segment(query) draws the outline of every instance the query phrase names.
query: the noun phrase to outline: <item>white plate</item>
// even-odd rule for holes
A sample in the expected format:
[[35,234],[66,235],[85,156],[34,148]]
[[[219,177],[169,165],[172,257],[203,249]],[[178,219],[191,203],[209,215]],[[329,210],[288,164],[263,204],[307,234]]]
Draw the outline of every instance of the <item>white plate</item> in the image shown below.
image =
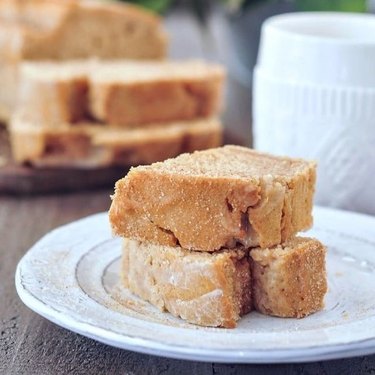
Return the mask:
[[52,231],[31,248],[19,263],[16,274],[16,287],[21,300],[33,310],[58,325],[110,345],[135,351],[169,357],[203,361],[256,363],[297,362],[338,358],[375,353],[375,218],[331,209],[315,208],[315,227],[307,234],[317,237],[328,246],[327,262],[329,279],[329,289],[324,310],[301,320],[274,318],[252,313],[242,319],[236,329],[231,330],[193,326],[158,310],[129,293],[119,285],[120,238],[112,238],[106,213],[94,215]]

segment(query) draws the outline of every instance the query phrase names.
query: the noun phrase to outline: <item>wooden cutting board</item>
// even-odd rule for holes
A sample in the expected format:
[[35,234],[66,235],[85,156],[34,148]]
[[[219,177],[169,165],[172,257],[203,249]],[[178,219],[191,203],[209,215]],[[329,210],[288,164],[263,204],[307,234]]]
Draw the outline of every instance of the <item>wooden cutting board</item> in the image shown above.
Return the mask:
[[[89,169],[65,168],[53,169],[55,168],[35,168],[28,166],[21,166],[17,165],[12,161],[9,142],[6,130],[0,124],[0,194],[13,194],[24,195],[69,192],[113,187],[115,182],[126,174],[129,168],[123,167],[113,167]],[[227,134],[225,137],[225,143],[240,144],[241,142],[232,138]]]
[[5,128],[0,128],[0,193],[22,194],[30,194],[53,193],[86,190],[114,186],[114,182],[127,173],[128,168],[101,168],[91,169],[61,168],[57,169],[47,168],[42,169],[16,165],[11,159],[10,148],[7,133]]

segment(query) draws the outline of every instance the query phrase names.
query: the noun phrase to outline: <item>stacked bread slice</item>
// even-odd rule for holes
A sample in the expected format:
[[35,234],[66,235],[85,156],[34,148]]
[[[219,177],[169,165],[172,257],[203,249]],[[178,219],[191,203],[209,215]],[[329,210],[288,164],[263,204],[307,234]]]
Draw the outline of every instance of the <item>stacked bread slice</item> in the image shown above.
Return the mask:
[[226,146],[219,148],[187,154],[163,162],[131,169],[127,176],[117,182],[109,215],[114,233],[124,238],[123,249],[122,279],[125,286],[134,293],[158,307],[195,324],[230,328],[235,326],[240,317],[254,309],[265,314],[283,317],[303,317],[321,309],[327,288],[325,268],[325,248],[318,240],[295,236],[298,232],[310,228],[312,224],[312,206],[315,181],[315,164],[303,160],[277,157],[236,146]]
[[83,60],[66,62],[44,62],[26,63],[22,65],[17,108],[11,120],[9,129],[14,159],[20,163],[27,162],[35,166],[71,166],[90,167],[120,165],[128,166],[142,163],[146,164],[176,156],[182,153],[220,146],[222,139],[222,127],[217,117],[222,105],[224,71],[221,66],[200,61],[154,61],[136,62],[127,60],[113,61]]

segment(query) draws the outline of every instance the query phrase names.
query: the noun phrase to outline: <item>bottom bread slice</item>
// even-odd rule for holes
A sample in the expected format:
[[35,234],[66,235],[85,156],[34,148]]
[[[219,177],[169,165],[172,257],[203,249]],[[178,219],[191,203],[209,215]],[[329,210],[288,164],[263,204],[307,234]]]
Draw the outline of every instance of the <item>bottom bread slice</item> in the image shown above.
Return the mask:
[[123,243],[122,278],[124,285],[132,292],[156,306],[163,311],[168,311],[172,314],[194,324],[206,326],[233,328],[240,317],[251,310],[251,275],[249,259],[246,252],[242,250],[224,250],[212,254],[208,253],[193,252],[177,247],[171,247],[151,244],[125,239]]
[[10,128],[10,135],[13,158],[17,163],[28,163],[38,167],[82,167],[131,166],[141,164],[148,164],[176,156],[182,153],[206,149],[219,146],[222,141],[222,127],[218,119],[205,119],[186,122],[179,122],[156,125],[149,127],[126,129],[121,129],[93,123],[71,124],[64,124],[49,128],[36,126],[28,123],[22,119],[13,119]]
[[240,317],[251,311],[253,307],[262,314],[284,317],[293,317],[300,318],[322,309],[327,288],[325,262],[325,247],[316,239],[297,237],[275,248],[246,250],[241,249],[223,250],[213,253],[190,251],[177,247],[171,247],[125,239],[123,243],[122,274],[123,284],[133,293],[150,302],[161,310],[166,311],[191,323],[204,326],[234,328]]
[[293,317],[300,318],[306,316],[323,308],[327,285],[325,261],[326,248],[318,240],[310,238],[296,237],[287,242],[271,249],[254,249],[250,251],[252,275],[253,301],[255,309],[264,314],[282,317]]

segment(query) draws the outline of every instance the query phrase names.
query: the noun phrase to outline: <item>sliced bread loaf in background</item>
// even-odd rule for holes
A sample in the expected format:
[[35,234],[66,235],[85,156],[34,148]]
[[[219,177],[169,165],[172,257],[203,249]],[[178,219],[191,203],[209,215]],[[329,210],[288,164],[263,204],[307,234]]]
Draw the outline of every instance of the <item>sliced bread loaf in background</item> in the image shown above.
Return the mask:
[[165,58],[167,50],[167,37],[159,17],[145,10],[133,5],[119,2],[70,0],[61,1],[57,0],[0,0],[0,81],[3,89],[0,98],[0,120],[7,121],[14,107],[16,98],[18,77],[18,64],[23,61],[34,60],[66,60],[93,57],[104,59],[128,58],[133,59],[160,59]]
[[219,65],[196,60],[151,62],[136,62],[127,60],[109,61],[77,61],[65,62],[40,62],[22,64],[19,87],[19,98],[16,112],[34,122],[36,126],[52,127],[64,123],[72,123],[89,119],[112,126],[133,127],[157,123],[208,118],[218,114],[222,107],[225,70]]

